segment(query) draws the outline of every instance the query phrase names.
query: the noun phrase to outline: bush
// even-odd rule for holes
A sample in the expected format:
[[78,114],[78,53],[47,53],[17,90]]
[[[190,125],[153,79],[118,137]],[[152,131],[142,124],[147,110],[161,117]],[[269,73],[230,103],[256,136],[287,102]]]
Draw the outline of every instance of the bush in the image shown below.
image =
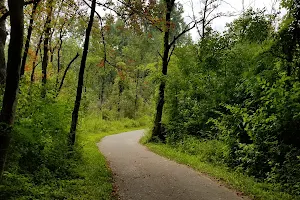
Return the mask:
[[299,133],[300,127],[300,108],[299,104],[300,96],[300,83],[294,82],[289,78],[283,74],[282,77],[273,84],[271,84],[262,78],[257,79],[257,84],[250,91],[257,91],[246,95],[250,97],[241,104],[225,105],[229,112],[221,113],[221,118],[210,120],[213,121],[222,138],[230,146],[230,153],[225,161],[229,166],[245,170],[249,175],[254,176],[262,180],[266,179],[271,182],[277,183],[281,183],[284,189],[294,194],[299,194],[300,172],[296,166],[300,165],[299,155],[300,155],[299,143],[300,139]]
[[21,92],[16,120],[13,132],[13,137],[8,159],[7,171],[4,174],[3,182],[1,186],[1,199],[14,199],[21,196],[24,199],[38,199],[42,197],[49,197],[55,193],[59,193],[59,189],[66,186],[63,182],[79,178],[79,174],[76,172],[76,168],[80,161],[81,152],[79,148],[74,148],[71,152],[68,143],[68,135],[70,120],[71,106],[64,100],[55,100],[50,96],[43,99],[40,96],[39,90],[35,88],[31,88],[31,95],[27,95],[27,88],[21,88]]
[[169,135],[166,139],[167,144],[172,146],[181,151],[190,155],[197,155],[200,161],[204,162],[208,162],[213,164],[217,164],[224,163],[225,156],[228,149],[227,145],[225,143],[218,140],[205,140],[197,138],[197,137],[186,135],[179,139],[175,137],[174,138],[175,134],[171,135]]

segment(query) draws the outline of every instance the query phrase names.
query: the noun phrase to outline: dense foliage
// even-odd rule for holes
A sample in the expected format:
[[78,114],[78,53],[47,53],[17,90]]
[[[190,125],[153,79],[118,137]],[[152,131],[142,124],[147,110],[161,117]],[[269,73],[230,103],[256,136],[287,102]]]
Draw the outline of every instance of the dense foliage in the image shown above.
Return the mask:
[[[167,143],[191,154],[199,153],[204,146],[207,156],[204,160],[217,164],[221,163],[254,177],[258,180],[273,183],[280,183],[280,191],[286,191],[294,195],[299,195],[300,170],[298,170],[300,165],[299,114],[300,87],[298,62],[299,44],[299,34],[293,31],[299,30],[299,18],[295,18],[294,12],[300,12],[292,9],[277,31],[272,25],[274,18],[260,10],[256,11],[250,10],[246,12],[239,18],[229,25],[227,30],[222,34],[211,31],[197,44],[187,45],[177,49],[168,86],[168,97],[165,122]],[[287,40],[291,40],[287,48]]]

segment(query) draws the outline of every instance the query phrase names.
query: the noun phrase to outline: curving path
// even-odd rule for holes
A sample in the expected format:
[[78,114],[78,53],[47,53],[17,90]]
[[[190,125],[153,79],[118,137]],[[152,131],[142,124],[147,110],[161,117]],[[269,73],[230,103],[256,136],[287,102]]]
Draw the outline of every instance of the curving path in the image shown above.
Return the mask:
[[98,144],[101,152],[105,155],[112,170],[118,197],[120,200],[240,200],[244,198],[237,196],[236,192],[230,190],[216,182],[186,166],[176,163],[151,152],[145,147],[139,144],[139,140],[143,135],[143,130],[123,133],[106,137]]

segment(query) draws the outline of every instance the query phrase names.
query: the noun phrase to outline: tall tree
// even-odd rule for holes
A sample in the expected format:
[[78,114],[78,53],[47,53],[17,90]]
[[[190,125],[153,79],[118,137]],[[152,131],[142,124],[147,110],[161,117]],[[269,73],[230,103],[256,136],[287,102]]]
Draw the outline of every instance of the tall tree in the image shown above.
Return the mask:
[[171,22],[171,14],[173,10],[175,2],[175,0],[167,0],[165,1],[166,7],[165,19],[164,40],[164,47],[162,60],[163,64],[162,69],[162,73],[164,77],[162,79],[159,88],[159,93],[157,103],[155,121],[154,120],[153,136],[157,136],[162,139],[162,124],[161,126],[162,115],[164,103],[166,82],[165,77],[167,75],[169,59],[169,54],[171,46],[169,45]]
[[162,76],[163,76],[160,83],[156,111],[153,130],[152,131],[152,135],[153,137],[157,137],[161,139],[165,139],[164,138],[162,131],[162,120],[163,110],[165,99],[165,94],[166,80],[168,69],[169,62],[174,51],[176,42],[186,33],[192,29],[196,27],[196,25],[204,20],[203,18],[190,23],[185,26],[182,31],[175,35],[173,39],[171,40],[170,36],[172,35],[174,27],[172,25],[174,24],[171,16],[175,6],[175,0],[166,0],[164,1],[165,7],[165,15],[163,21],[163,26],[165,26],[159,29],[163,31],[164,36],[163,47],[163,55],[161,56],[162,60]]
[[21,64],[21,76],[24,75],[26,62],[28,54],[28,49],[29,51],[30,44],[33,28],[34,19],[37,9],[38,5],[40,1],[41,0],[35,0],[33,4],[32,13],[31,13],[29,25],[27,33],[26,42],[24,51]]
[[96,4],[96,0],[93,0],[92,3],[91,7],[91,11],[88,26],[86,32],[84,46],[81,62],[78,80],[77,91],[77,93],[73,111],[72,114],[72,119],[70,131],[69,136],[69,142],[72,147],[75,143],[76,137],[76,132],[78,119],[78,115],[80,107],[81,102],[82,94],[84,79],[84,75],[86,66],[86,62],[88,53],[90,37],[94,19]]
[[23,10],[24,0],[8,0],[8,4],[10,12],[10,22],[11,26],[10,41],[8,53],[7,73],[7,77],[5,91],[3,99],[3,103],[1,112],[0,117],[0,157],[1,173],[1,177],[2,177],[11,136],[12,127],[14,123],[16,105],[17,103],[17,97],[19,86],[20,69],[21,55],[23,45],[24,27],[24,15]]
[[50,49],[49,43],[51,35],[51,24],[53,8],[53,0],[49,0],[47,6],[47,16],[45,25],[44,40],[44,53],[42,63],[42,82],[43,86],[42,97],[44,97],[46,96],[46,92],[47,74],[47,69],[48,65],[49,57],[48,53]]

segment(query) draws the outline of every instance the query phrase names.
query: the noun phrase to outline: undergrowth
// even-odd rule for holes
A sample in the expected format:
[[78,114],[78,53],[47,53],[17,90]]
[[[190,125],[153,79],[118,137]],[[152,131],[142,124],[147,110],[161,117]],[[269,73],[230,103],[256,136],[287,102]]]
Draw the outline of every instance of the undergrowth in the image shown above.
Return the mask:
[[226,153],[228,153],[228,149],[226,145],[220,141],[214,140],[207,141],[188,136],[175,143],[167,139],[167,144],[161,143],[149,143],[150,134],[148,132],[140,142],[146,145],[151,150],[161,155],[174,160],[179,163],[185,164],[201,172],[217,179],[229,187],[239,191],[253,199],[268,200],[296,200],[300,199],[299,196],[287,194],[282,188],[280,184],[275,184],[259,181],[256,179],[245,174],[242,169],[238,169],[234,170],[226,166],[223,161],[226,157]]
[[[19,101],[18,114],[14,129],[11,147],[6,168],[0,187],[0,199],[8,200],[55,199],[80,199],[84,200],[105,199],[111,199],[112,189],[112,185],[111,174],[106,164],[105,159],[98,149],[96,143],[100,141],[105,136],[135,129],[143,128],[148,122],[146,118],[137,120],[129,119],[122,119],[114,121],[108,121],[102,120],[99,114],[84,113],[84,117],[81,118],[77,135],[77,141],[75,146],[71,152],[68,143],[68,138],[70,119],[70,113],[72,108],[66,99],[58,100],[50,97],[43,99],[38,98],[40,94],[33,89],[31,96],[26,96],[27,90]],[[28,105],[28,101],[34,102],[29,107],[23,105]]]

